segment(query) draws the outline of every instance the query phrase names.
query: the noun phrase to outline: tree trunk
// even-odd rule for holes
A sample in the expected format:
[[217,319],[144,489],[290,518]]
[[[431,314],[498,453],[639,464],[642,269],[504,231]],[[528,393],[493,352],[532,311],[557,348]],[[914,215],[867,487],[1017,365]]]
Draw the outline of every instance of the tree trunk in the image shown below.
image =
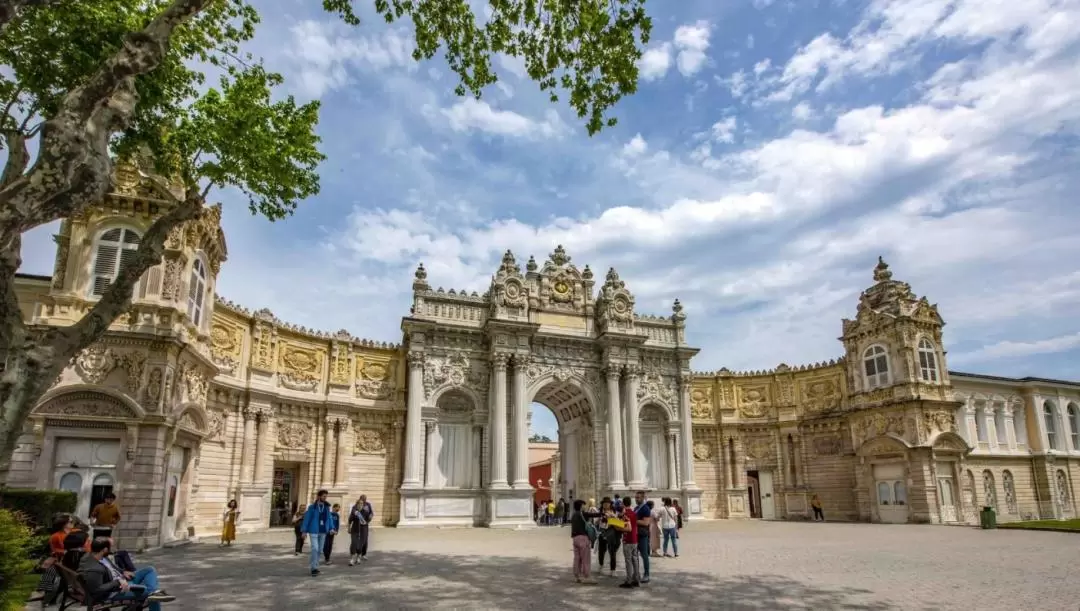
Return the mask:
[[8,366],[0,381],[0,471],[6,470],[25,422],[41,398],[78,354],[102,337],[117,318],[130,309],[133,289],[145,272],[162,260],[165,242],[170,232],[182,223],[196,218],[203,210],[203,194],[191,187],[187,197],[154,222],[146,232],[132,259],[121,268],[117,277],[87,314],[72,326],[29,330],[24,322],[14,290],[15,275],[19,262],[19,240],[9,241],[0,252],[0,314],[0,353],[7,352]]
[[0,32],[27,7],[42,6],[55,3],[59,0],[0,0]]

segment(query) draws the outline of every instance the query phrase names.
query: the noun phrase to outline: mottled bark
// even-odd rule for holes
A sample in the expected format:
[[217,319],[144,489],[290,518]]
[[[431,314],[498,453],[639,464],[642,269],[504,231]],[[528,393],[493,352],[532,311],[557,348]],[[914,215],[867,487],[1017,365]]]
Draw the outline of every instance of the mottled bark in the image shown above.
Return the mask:
[[23,425],[33,409],[67,365],[84,349],[102,337],[113,321],[130,309],[134,286],[148,270],[162,260],[166,238],[175,227],[198,216],[203,209],[204,194],[193,188],[185,199],[155,221],[145,233],[132,259],[121,268],[117,277],[87,314],[71,326],[29,330],[23,322],[14,290],[14,270],[18,268],[18,242],[6,245],[0,256],[0,289],[4,292],[0,306],[0,353],[6,347],[11,359],[8,369],[0,379],[0,466],[10,460]]
[[0,33],[6,25],[17,17],[19,13],[29,7],[42,6],[55,3],[59,0],[0,0]]

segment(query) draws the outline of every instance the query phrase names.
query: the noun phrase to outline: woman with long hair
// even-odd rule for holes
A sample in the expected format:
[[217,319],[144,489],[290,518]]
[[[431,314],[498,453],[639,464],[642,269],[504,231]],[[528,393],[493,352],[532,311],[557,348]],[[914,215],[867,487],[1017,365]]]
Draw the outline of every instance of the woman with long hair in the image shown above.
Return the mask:
[[351,509],[348,518],[348,529],[351,538],[350,547],[350,556],[349,566],[353,566],[360,561],[366,561],[367,555],[370,523],[374,516],[373,508],[367,500],[366,495],[361,495]]
[[591,578],[591,545],[596,536],[595,527],[588,521],[601,516],[599,512],[590,512],[585,509],[585,500],[577,499],[573,504],[570,518],[571,534],[573,545],[573,571],[577,583],[592,584],[597,582]]
[[231,546],[231,542],[236,539],[236,527],[240,513],[237,502],[234,498],[228,501],[227,505],[222,514],[223,523],[220,546]]
[[617,528],[608,525],[608,519],[617,519],[619,514],[614,508],[612,500],[608,497],[604,497],[601,501],[599,510],[600,516],[600,535],[596,543],[598,555],[600,570],[604,570],[605,555],[609,556],[610,575],[614,577],[616,570],[616,554],[621,543],[622,532]]

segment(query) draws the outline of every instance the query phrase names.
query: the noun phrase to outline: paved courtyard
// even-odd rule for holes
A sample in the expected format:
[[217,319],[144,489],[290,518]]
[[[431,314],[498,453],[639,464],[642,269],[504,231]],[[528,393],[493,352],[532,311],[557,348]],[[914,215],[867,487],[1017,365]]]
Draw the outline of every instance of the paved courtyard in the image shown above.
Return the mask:
[[600,577],[598,586],[577,585],[571,576],[569,531],[559,527],[517,532],[485,530],[375,530],[369,563],[350,569],[344,550],[337,553],[337,562],[316,579],[308,576],[307,557],[293,557],[291,530],[244,536],[229,549],[206,543],[148,553],[136,560],[157,566],[164,586],[179,598],[167,610],[428,609],[595,609],[616,604],[631,610],[657,606],[669,609],[882,609],[1077,610],[1080,606],[1080,536],[1066,533],[983,531],[962,527],[721,521],[691,524],[684,532],[679,559],[653,559],[652,583],[634,592],[617,589],[618,578]]

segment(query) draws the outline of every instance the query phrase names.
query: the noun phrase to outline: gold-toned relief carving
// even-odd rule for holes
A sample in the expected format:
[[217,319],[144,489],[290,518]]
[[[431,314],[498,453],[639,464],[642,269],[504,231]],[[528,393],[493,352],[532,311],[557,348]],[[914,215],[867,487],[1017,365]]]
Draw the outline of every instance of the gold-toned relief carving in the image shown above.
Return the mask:
[[867,455],[876,455],[902,453],[906,450],[898,441],[888,439],[878,439],[870,442],[859,449],[861,453]]
[[349,366],[349,356],[350,352],[348,344],[342,343],[334,343],[332,348],[330,368],[330,384],[344,385],[350,383]]
[[111,397],[90,391],[81,391],[62,395],[40,407],[34,410],[34,413],[45,415],[74,416],[118,418],[132,418],[136,416],[128,408]]
[[386,445],[384,441],[382,432],[380,430],[367,428],[363,428],[355,430],[355,453],[360,454],[386,454]]
[[243,334],[241,330],[229,324],[215,322],[212,326],[210,334],[211,352],[212,359],[222,373],[235,374],[241,355]]
[[307,423],[284,421],[277,424],[277,444],[280,448],[289,449],[305,449],[309,447],[312,432],[311,425]]
[[258,324],[255,330],[254,341],[252,353],[252,366],[259,368],[265,371],[272,371],[274,360],[273,358],[276,341],[276,335],[271,326],[264,324]]
[[768,385],[760,385],[762,386],[744,387],[738,388],[740,398],[739,407],[739,411],[742,416],[749,418],[759,418],[766,415],[769,399]]
[[690,395],[691,407],[691,415],[694,420],[714,420],[714,414],[711,402],[711,396],[708,388],[700,387],[692,388]]
[[283,343],[280,349],[279,376],[282,385],[292,390],[313,391],[317,387],[322,368],[323,353],[310,349]]
[[897,414],[870,414],[856,421],[853,428],[857,438],[861,441],[877,436],[891,434],[904,438],[907,431],[903,415]]
[[779,398],[780,404],[785,406],[794,404],[794,384],[791,378],[787,377],[783,377],[778,381],[780,400]]
[[968,449],[962,442],[952,437],[946,436],[947,437],[937,439],[933,445],[934,450],[939,450],[963,452]]
[[928,411],[923,413],[922,424],[922,433],[923,439],[928,439],[936,433],[943,432],[956,432],[956,422],[954,413],[943,410]]
[[101,384],[108,376],[118,365],[118,359],[111,349],[99,344],[94,344],[80,352],[75,360],[76,373],[88,384]]
[[865,403],[879,403],[891,400],[894,396],[894,387],[887,388],[879,388],[863,394],[862,401]]
[[744,445],[746,457],[755,460],[765,460],[771,458],[774,453],[774,445],[771,440],[764,438],[751,438]]
[[838,385],[833,378],[818,378],[802,382],[802,404],[805,411],[809,413],[818,413],[831,411],[840,407],[840,394]]
[[841,453],[842,443],[840,437],[836,435],[815,436],[812,440],[811,445],[815,455],[822,456],[828,456],[837,455]]
[[693,455],[696,460],[704,461],[710,459],[712,455],[712,448],[709,443],[702,441],[695,441],[693,448]]
[[369,399],[378,400],[387,399],[392,395],[394,388],[390,373],[390,363],[384,358],[366,356],[362,358],[357,358],[355,387],[358,396]]
[[224,433],[225,423],[225,415],[219,411],[210,410],[208,413],[208,427],[207,437],[211,440],[219,440]]

